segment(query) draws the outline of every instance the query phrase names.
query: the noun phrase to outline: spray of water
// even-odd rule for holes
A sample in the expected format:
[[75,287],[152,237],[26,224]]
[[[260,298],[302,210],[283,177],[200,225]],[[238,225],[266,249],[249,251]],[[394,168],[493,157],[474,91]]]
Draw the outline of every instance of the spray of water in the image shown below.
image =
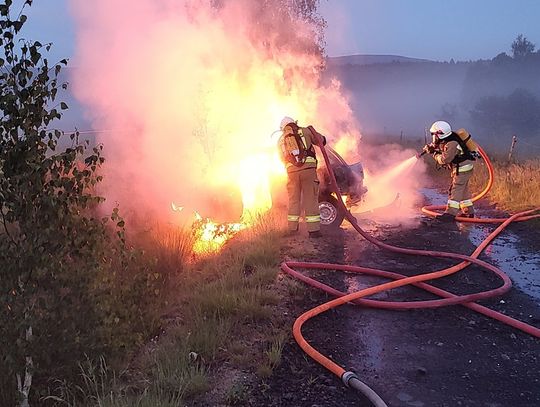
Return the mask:
[[370,148],[380,152],[375,155],[376,159],[367,160],[365,181],[368,191],[364,203],[354,211],[360,213],[367,211],[373,211],[368,215],[374,219],[397,225],[412,225],[416,222],[421,196],[419,192],[420,187],[426,182],[425,169],[425,164],[417,159],[412,150],[403,150],[397,146],[379,146]]

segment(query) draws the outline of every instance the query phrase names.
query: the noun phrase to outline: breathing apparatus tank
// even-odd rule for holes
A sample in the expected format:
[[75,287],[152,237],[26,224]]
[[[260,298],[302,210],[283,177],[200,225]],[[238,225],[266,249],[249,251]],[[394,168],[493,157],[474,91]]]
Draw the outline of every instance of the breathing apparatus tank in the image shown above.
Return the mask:
[[283,143],[282,147],[284,155],[291,163],[298,166],[303,164],[305,160],[303,145],[301,145],[302,141],[297,137],[293,134],[287,134],[283,136],[282,143]]
[[460,139],[464,142],[468,149],[472,154],[479,154],[477,145],[473,140],[470,134],[463,128],[457,130],[456,133]]

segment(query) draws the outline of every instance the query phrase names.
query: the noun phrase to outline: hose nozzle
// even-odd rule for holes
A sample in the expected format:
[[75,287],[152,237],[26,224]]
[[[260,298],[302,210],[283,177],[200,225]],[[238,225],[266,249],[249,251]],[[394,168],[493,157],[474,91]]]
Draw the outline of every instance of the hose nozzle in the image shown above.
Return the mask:
[[438,148],[437,144],[433,143],[429,143],[431,144],[426,144],[423,148],[421,152],[417,153],[416,157],[419,158],[426,154],[427,153],[432,154],[438,150]]

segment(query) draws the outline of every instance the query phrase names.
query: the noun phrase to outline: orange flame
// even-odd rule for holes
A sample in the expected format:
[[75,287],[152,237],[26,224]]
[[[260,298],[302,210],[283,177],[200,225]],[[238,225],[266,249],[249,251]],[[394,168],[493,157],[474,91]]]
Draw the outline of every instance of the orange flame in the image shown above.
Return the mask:
[[351,134],[346,133],[341,135],[337,140],[333,146],[335,150],[339,154],[348,162],[358,162],[359,144],[360,138]]
[[[324,61],[322,55],[313,51],[317,27],[312,27],[311,20],[298,20],[294,13],[295,29],[291,31],[288,24],[280,24],[287,13],[276,13],[272,2],[244,1],[207,1],[99,0],[72,0],[77,26],[76,64],[79,68],[74,71],[74,92],[100,128],[122,129],[102,137],[108,148],[104,192],[108,203],[119,202],[131,211],[160,215],[173,197],[187,207],[196,208],[205,214],[206,197],[198,191],[241,191],[243,208],[242,223],[249,224],[249,218],[265,212],[272,206],[269,188],[283,178],[284,170],[277,157],[276,141],[269,134],[277,128],[283,116],[292,116],[302,125],[312,124],[328,137],[329,144],[344,134],[359,139],[355,118],[337,80],[321,81],[320,74]],[[121,26],[112,16],[123,15]],[[101,63],[104,59],[110,62],[104,71]],[[211,196],[219,202],[222,196]]]
[[228,240],[241,230],[247,227],[247,225],[243,223],[221,223],[221,224],[211,221],[210,219],[201,217],[198,213],[195,213],[196,220],[192,225],[192,230],[195,237],[195,242],[193,246],[193,252],[197,254],[202,254],[215,252],[219,251],[224,244]]
[[[240,231],[251,226],[256,217],[268,211],[272,206],[272,199],[270,191],[271,181],[284,177],[285,173],[284,167],[275,151],[269,151],[249,156],[240,161],[237,182],[242,195],[243,212],[240,222],[232,223],[217,223],[208,218],[204,218],[195,211],[195,220],[191,226],[195,239],[193,250],[196,254],[213,253],[219,251],[226,242]],[[183,207],[171,202],[171,209],[176,212],[182,211]]]

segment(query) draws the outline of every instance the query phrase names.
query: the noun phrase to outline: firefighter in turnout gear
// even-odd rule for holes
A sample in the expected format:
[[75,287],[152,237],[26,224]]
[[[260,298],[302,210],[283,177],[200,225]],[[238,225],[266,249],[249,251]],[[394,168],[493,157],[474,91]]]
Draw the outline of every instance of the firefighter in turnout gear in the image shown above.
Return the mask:
[[297,232],[301,213],[303,208],[307,228],[310,237],[317,238],[321,236],[320,229],[320,216],[318,200],[319,186],[319,181],[317,177],[317,160],[314,145],[321,146],[326,144],[326,139],[311,126],[305,127],[299,127],[296,121],[289,117],[284,117],[281,122],[280,127],[282,134],[278,142],[282,160],[286,166],[287,174],[288,214],[288,234],[293,234]]
[[461,129],[456,132],[452,131],[451,126],[446,121],[437,121],[430,127],[430,132],[433,138],[433,142],[424,147],[424,151],[432,154],[434,159],[439,165],[449,167],[452,172],[452,183],[450,187],[448,200],[445,212],[437,218],[442,221],[454,221],[456,216],[469,217],[474,217],[474,210],[469,189],[468,184],[473,172],[474,162],[479,156],[476,145],[472,140],[470,135],[465,129]]

